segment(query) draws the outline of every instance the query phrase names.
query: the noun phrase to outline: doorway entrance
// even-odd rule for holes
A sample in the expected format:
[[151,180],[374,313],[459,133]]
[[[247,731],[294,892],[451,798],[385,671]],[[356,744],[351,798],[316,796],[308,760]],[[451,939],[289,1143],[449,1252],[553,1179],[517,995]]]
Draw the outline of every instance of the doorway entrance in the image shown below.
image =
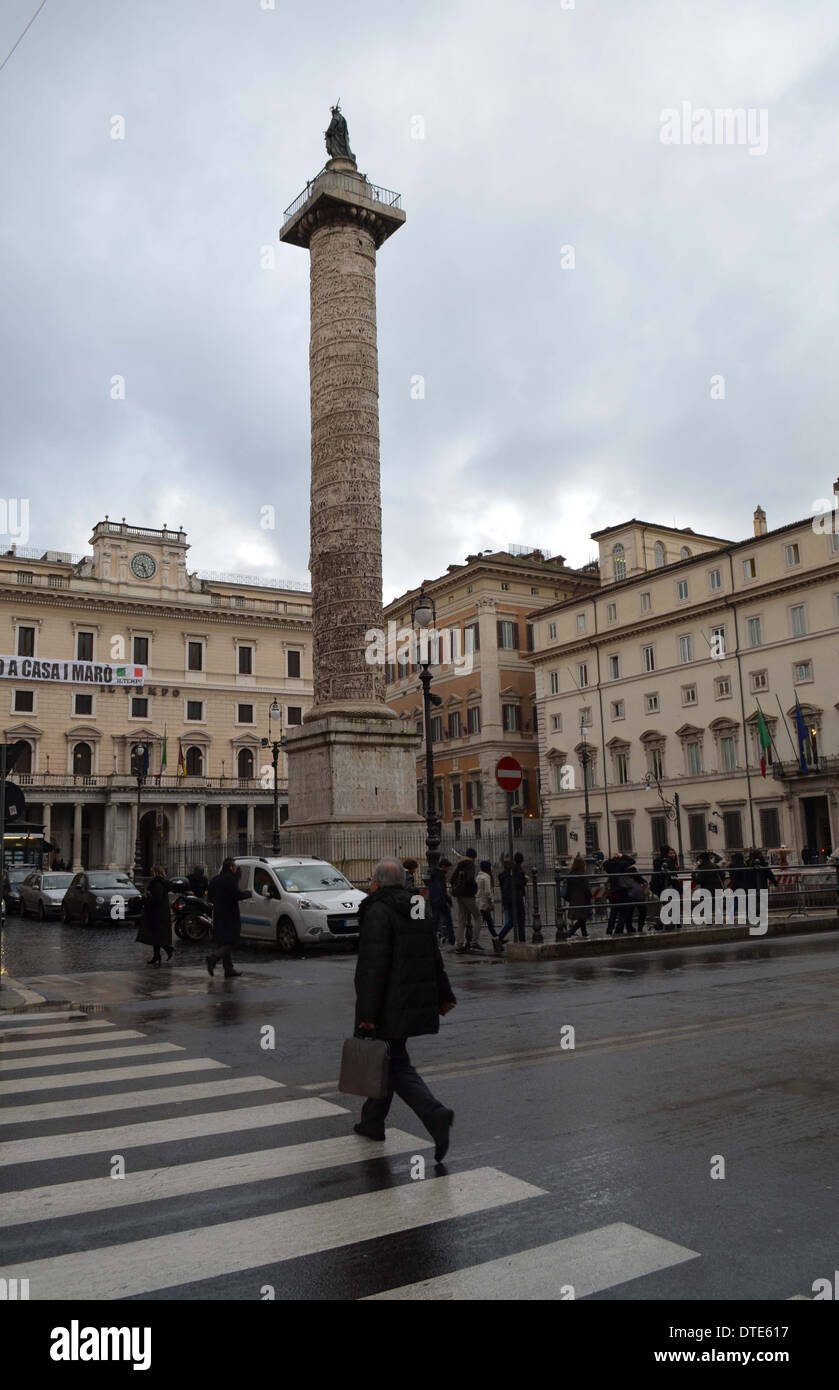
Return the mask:
[[826,857],[832,850],[830,823],[827,796],[804,797],[801,799],[804,827],[804,843],[810,850]]

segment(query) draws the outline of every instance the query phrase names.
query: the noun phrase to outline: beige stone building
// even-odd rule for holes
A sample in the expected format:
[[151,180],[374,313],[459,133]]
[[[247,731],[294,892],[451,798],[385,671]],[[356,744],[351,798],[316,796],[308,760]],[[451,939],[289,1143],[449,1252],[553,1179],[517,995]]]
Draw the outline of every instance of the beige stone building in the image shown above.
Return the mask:
[[[145,863],[177,846],[226,841],[235,848],[270,842],[273,819],[273,766],[261,739],[280,737],[276,716],[269,731],[269,708],[275,698],[281,710],[281,733],[300,722],[312,699],[311,600],[303,586],[277,586],[234,575],[189,573],[187,566],[188,539],[182,530],[143,528],[105,519],[93,528],[90,555],[13,549],[0,556],[0,653],[4,654],[0,684],[5,740],[27,745],[11,777],[23,787],[29,819],[43,820],[46,837],[71,867],[127,867],[133,863],[138,820],[134,749],[149,744],[149,771],[141,796],[139,825]],[[121,666],[141,672],[142,684],[122,687],[104,680]],[[282,750],[278,769],[283,821],[286,817],[287,767]],[[167,761],[161,768],[165,736]]]
[[[662,803],[679,797],[685,858],[706,847],[723,854],[754,845],[776,852],[784,845],[797,858],[805,844],[823,853],[839,843],[839,539],[829,524],[817,531],[810,517],[769,531],[762,508],[756,509],[752,536],[736,542],[636,520],[593,533],[599,545],[601,585],[587,596],[545,605],[532,613],[543,815],[547,851],[561,858],[584,848],[583,764],[589,758],[590,813],[595,847],[607,854],[622,848],[647,859],[664,839],[676,846],[677,832]],[[764,778],[760,773],[758,704],[773,738]],[[806,774],[798,764],[796,695],[807,731]]]
[[[445,574],[424,584],[436,607],[436,631],[449,636],[451,658],[433,666],[433,691],[443,699],[433,716],[437,808],[443,828],[455,839],[474,844],[485,835],[507,830],[506,797],[496,787],[494,771],[500,756],[513,754],[524,767],[524,783],[514,799],[514,832],[523,837],[539,828],[538,756],[532,638],[528,615],[535,603],[587,594],[599,587],[596,573],[567,568],[561,555],[549,559],[538,550],[525,553],[499,552],[468,556],[464,564],[450,565]],[[401,665],[391,659],[387,667],[387,698],[406,726],[423,736],[422,696],[417,664]],[[411,627],[411,614],[420,592],[418,587],[394,600],[385,608],[385,619],[393,624],[396,634]],[[425,815],[425,742],[416,753],[417,805]]]

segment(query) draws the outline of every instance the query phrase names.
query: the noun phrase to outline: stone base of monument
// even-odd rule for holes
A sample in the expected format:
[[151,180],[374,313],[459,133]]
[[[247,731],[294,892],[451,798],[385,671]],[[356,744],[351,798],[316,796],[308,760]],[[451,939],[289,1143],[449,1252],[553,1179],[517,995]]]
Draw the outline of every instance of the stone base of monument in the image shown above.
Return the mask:
[[339,711],[310,714],[305,723],[287,731],[289,820],[284,827],[297,853],[313,853],[332,860],[345,858],[347,835],[364,833],[364,841],[374,856],[415,854],[422,843],[425,823],[416,810],[416,754],[420,738],[397,725],[390,710],[360,701],[358,712]]

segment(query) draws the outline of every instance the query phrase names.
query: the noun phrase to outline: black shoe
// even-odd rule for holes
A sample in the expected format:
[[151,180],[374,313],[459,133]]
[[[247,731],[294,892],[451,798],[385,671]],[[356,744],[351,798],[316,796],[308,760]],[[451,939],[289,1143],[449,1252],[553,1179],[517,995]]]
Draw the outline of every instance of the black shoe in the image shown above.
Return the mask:
[[504,952],[504,948],[503,943],[496,939],[493,939],[493,950],[496,956],[501,956]]
[[360,1135],[371,1140],[381,1142],[385,1140],[385,1132],[383,1127],[381,1131],[374,1131],[365,1127],[360,1123],[356,1123],[353,1127],[355,1132]]
[[167,962],[171,960],[174,953],[174,948],[168,947],[163,947],[167,952]]
[[208,972],[211,977],[214,975],[214,970],[217,962],[214,956],[209,955],[205,958]]
[[243,973],[234,969],[225,970],[224,975],[225,978],[240,977]]
[[449,1148],[450,1132],[454,1118],[454,1112],[449,1109],[442,1109],[432,1120],[428,1127],[435,1141],[434,1159],[437,1164],[442,1163]]
[[456,946],[454,949],[456,954],[462,954],[467,952],[469,948],[466,946],[460,947]]
[[472,944],[470,949],[474,952],[480,953],[482,954],[486,953],[486,948],[480,945],[476,944]]
[[160,966],[161,962],[159,957],[151,957],[147,962],[148,965],[155,966]]

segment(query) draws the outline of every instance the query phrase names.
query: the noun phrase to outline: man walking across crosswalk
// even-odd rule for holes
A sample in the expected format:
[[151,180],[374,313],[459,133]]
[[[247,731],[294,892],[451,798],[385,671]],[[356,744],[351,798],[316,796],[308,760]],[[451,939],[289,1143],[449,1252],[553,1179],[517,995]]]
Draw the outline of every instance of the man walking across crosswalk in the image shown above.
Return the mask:
[[406,1048],[407,1037],[439,1032],[439,1018],[454,1008],[456,1000],[447,977],[431,919],[425,917],[425,900],[404,887],[404,867],[395,860],[384,860],[374,869],[369,892],[359,911],[359,955],[355,974],[356,1002],[356,1029],[387,1040],[390,1047],[389,1089],[384,1100],[366,1099],[356,1132],[372,1140],[385,1140],[385,1120],[395,1093],[417,1114],[435,1140],[435,1161],[442,1162],[447,1151],[454,1113],[435,1098],[412,1066]]

